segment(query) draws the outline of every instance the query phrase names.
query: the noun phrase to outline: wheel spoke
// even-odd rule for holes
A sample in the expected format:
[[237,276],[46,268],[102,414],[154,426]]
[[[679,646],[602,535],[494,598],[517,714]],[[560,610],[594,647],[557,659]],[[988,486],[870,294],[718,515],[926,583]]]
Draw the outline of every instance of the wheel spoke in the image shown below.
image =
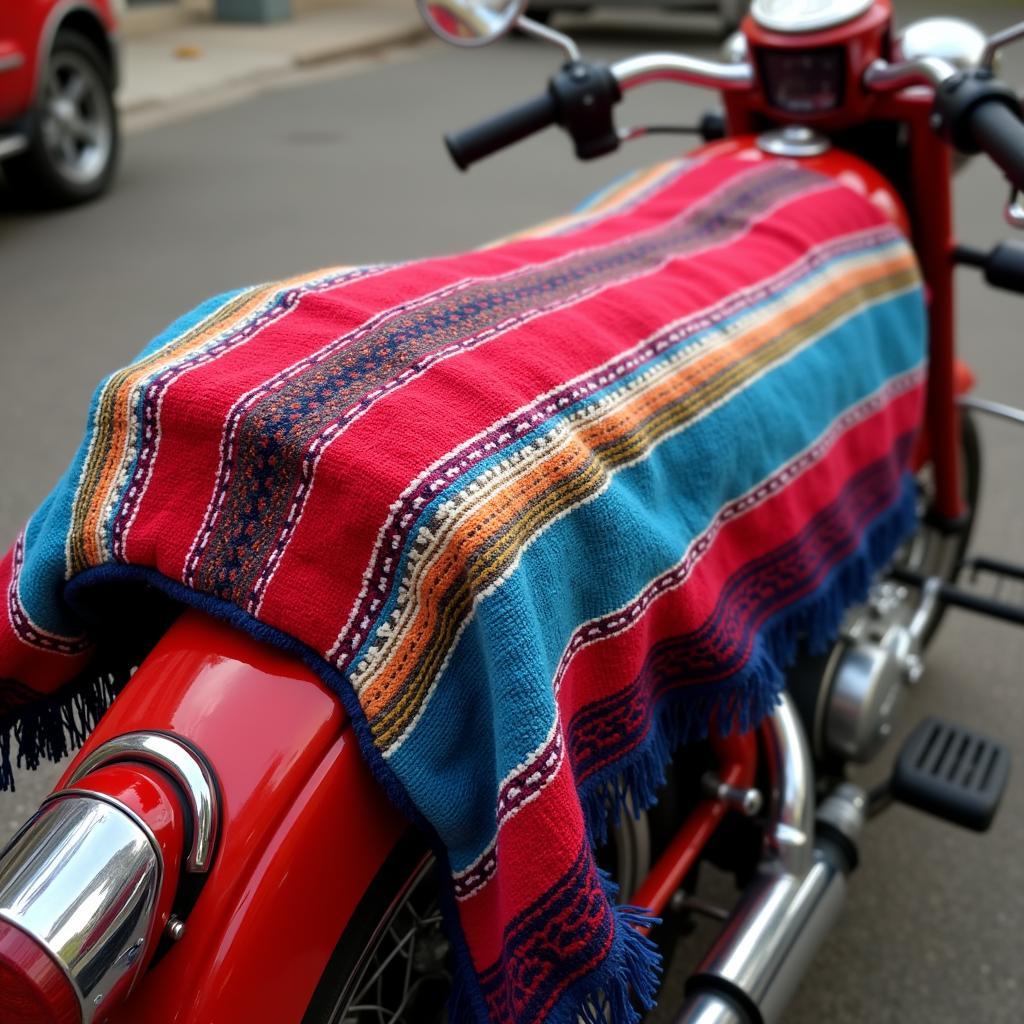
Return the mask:
[[363,986],[359,993],[364,992],[379,978],[394,959],[398,955],[402,952],[406,945],[411,943],[415,936],[415,931],[410,931],[398,941],[382,962],[378,966],[372,975],[363,982]]
[[62,157],[68,165],[74,164],[78,158],[78,150],[74,139],[68,132],[62,132],[61,138],[60,149]]
[[69,76],[62,90],[63,97],[70,101],[73,105],[77,107],[88,92],[88,84],[84,75],[76,72]]
[[99,132],[96,124],[77,114],[67,125],[69,131],[78,141],[89,144],[96,144],[98,140]]

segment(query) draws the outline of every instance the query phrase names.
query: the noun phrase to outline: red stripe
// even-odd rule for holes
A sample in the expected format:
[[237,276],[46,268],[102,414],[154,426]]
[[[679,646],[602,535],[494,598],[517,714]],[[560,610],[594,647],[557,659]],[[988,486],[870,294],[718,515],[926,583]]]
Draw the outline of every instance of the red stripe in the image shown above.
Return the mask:
[[[345,466],[345,473],[320,471],[284,557],[303,567],[302,573],[278,570],[264,597],[259,617],[274,625],[288,624],[297,601],[302,601],[314,571],[341,617],[333,622],[319,616],[307,639],[316,650],[329,650],[359,596],[364,568],[372,559],[378,533],[392,503],[419,474],[467,439],[562,383],[586,373],[681,318],[700,311],[787,268],[809,248],[835,238],[834,227],[825,228],[813,199],[800,197],[786,207],[785,220],[799,226],[793,239],[773,219],[762,229],[695,259],[685,257],[643,280],[643,304],[636,303],[637,283],[623,284],[500,335],[480,347],[438,365],[374,407],[332,443],[326,455],[332,466]],[[862,202],[836,202],[836,207],[852,207],[850,232],[865,229]],[[346,518],[345,544],[319,526],[341,515]],[[401,444],[391,441],[400,432]]]
[[852,475],[886,455],[893,438],[914,428],[920,422],[923,406],[923,384],[897,398],[890,405],[845,433],[829,454],[786,488],[751,511],[725,524],[713,543],[683,584],[658,596],[632,626],[618,634],[597,641],[579,650],[564,672],[558,703],[563,721],[569,721],[583,707],[616,692],[636,678],[651,647],[663,640],[697,628],[711,615],[721,590],[722,582],[753,561],[786,543],[822,510],[832,504]]
[[[649,649],[659,641],[701,625],[715,605],[723,581],[754,559],[777,548],[797,534],[814,515],[834,502],[850,476],[886,455],[893,437],[912,429],[920,421],[924,388],[918,385],[841,436],[830,453],[782,491],[745,515],[727,523],[685,584],[658,597],[630,629],[581,649],[566,671],[559,702],[561,721],[568,721],[580,708],[615,692],[637,677]],[[499,870],[484,887],[459,904],[463,923],[479,969],[493,963],[501,953],[501,922],[511,920],[543,895],[551,879],[568,869],[577,850],[582,822],[566,758],[551,784],[502,826],[498,840]],[[533,869],[538,857],[543,857],[544,871]],[[544,845],[535,842],[538,835],[546,836]]]

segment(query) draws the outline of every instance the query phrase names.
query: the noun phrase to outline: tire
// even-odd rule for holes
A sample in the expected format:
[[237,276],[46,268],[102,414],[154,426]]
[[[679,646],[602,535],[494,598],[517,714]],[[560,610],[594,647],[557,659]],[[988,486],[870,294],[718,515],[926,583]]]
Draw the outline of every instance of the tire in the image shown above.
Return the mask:
[[110,66],[91,41],[74,31],[65,29],[58,32],[47,62],[40,105],[30,115],[30,132],[28,149],[4,163],[4,173],[11,187],[24,198],[35,205],[51,207],[70,205],[97,197],[109,187],[116,168],[120,145],[118,118],[113,96],[112,72]]

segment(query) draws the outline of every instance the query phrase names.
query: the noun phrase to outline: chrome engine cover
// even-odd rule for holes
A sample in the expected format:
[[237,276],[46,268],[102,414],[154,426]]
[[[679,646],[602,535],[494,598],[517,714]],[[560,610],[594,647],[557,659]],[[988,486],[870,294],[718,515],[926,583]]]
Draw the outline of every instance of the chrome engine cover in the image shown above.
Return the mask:
[[848,613],[840,639],[823,668],[817,680],[803,679],[803,685],[815,685],[812,722],[810,708],[804,703],[805,720],[817,755],[835,756],[845,761],[863,763],[875,757],[892,734],[909,689],[922,676],[921,639],[927,604],[914,608],[912,594],[904,587],[887,580],[874,586],[867,602]]

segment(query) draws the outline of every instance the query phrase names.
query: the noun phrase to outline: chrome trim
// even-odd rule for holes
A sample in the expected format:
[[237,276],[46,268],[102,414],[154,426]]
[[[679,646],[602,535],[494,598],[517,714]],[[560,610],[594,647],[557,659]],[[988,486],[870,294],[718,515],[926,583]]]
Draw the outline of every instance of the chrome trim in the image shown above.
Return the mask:
[[29,138],[23,134],[11,134],[13,135],[0,136],[0,160],[19,154],[29,147]]
[[625,91],[647,82],[665,80],[678,81],[708,88],[729,91],[747,89],[754,83],[754,70],[750,63],[721,63],[673,53],[655,53],[628,58],[611,65],[610,69],[621,89]]
[[913,22],[899,33],[893,47],[893,55],[896,60],[906,62],[928,57],[935,57],[948,62],[959,70],[973,70],[981,63],[986,43],[985,35],[976,25],[964,19],[953,17],[931,17]]
[[783,128],[762,133],[757,138],[757,146],[764,152],[774,155],[796,158],[806,158],[825,154],[831,147],[831,142],[827,137],[809,127],[802,125],[789,125]]
[[706,794],[725,803],[730,809],[734,810],[747,817],[753,817],[761,811],[763,804],[763,798],[761,792],[754,787],[744,788],[731,785],[723,781],[713,771],[704,775],[702,779],[702,788]]
[[677,1018],[678,1024],[749,1024],[750,1018],[737,1012],[735,1008],[715,993],[697,993],[687,1001],[683,1015]]
[[913,86],[927,86],[934,89],[958,72],[956,67],[949,62],[937,57],[921,57],[913,60],[891,63],[881,59],[874,60],[864,72],[863,83],[866,89],[878,93],[895,92]]
[[84,796],[110,805],[131,819],[135,824],[145,835],[155,850],[162,875],[165,870],[165,864],[162,851],[156,838],[147,822],[133,810],[116,798],[108,794],[85,788],[66,788],[51,792],[43,801],[40,806],[40,810],[48,804],[59,799]]
[[[736,992],[755,1004],[765,1024],[777,1023],[825,935],[838,916],[845,893],[845,863],[825,846],[814,847],[815,794],[812,762],[806,738],[791,699],[786,695],[761,732],[774,794],[764,852],[755,879],[744,892],[722,933],[690,982],[691,992],[676,1019],[676,1024],[735,1024],[735,1001],[719,993]],[[863,790],[845,783],[836,789],[823,803],[821,817],[855,844],[863,826],[867,803]]]
[[1007,224],[1016,229],[1024,229],[1024,198],[1015,185],[1011,185],[1010,194],[1004,212],[1004,217]]
[[807,739],[794,704],[788,694],[784,694],[779,705],[762,730],[768,772],[772,790],[772,812],[766,835],[766,854],[777,858],[780,868],[796,873],[804,873],[811,865],[815,803],[813,763]]
[[820,0],[812,5],[804,0],[753,0],[750,13],[755,22],[766,29],[786,33],[799,33],[824,30],[855,19],[870,9],[875,0]]
[[515,27],[524,33],[541,41],[548,42],[560,48],[565,55],[568,62],[573,63],[581,61],[581,53],[575,41],[568,35],[524,15],[520,15],[515,22]]
[[[527,0],[501,0],[503,6],[499,7],[495,0],[416,0],[420,17],[431,31],[445,42],[462,47],[478,47],[492,44],[510,31],[522,15],[527,5]],[[449,31],[444,20],[435,15],[435,8],[449,15],[463,31]]]
[[185,859],[186,870],[192,873],[205,873],[209,870],[219,825],[219,811],[216,785],[209,768],[189,747],[171,735],[156,733],[136,732],[122,735],[105,743],[85,756],[69,780],[70,786],[89,773],[111,763],[126,761],[149,764],[168,773],[183,790],[193,818],[193,836],[192,845]]
[[1020,424],[1024,425],[1024,410],[1002,403],[969,395],[962,395],[957,398],[958,406]]
[[[845,895],[845,876],[838,866],[819,854],[804,876],[760,874],[744,894],[729,923],[699,972],[719,978],[741,990],[755,1003],[765,1024],[773,1024],[781,1020],[783,1012],[825,936],[836,920]],[[683,1015],[678,1020],[692,1024],[692,1017]]]
[[996,56],[999,50],[1024,37],[1024,20],[995,34],[987,40],[981,56],[980,66],[991,71],[993,69]]
[[73,790],[53,794],[7,847],[0,861],[0,917],[27,933],[45,949],[66,974],[78,997],[84,1024],[90,1024],[113,989],[130,990],[143,953],[154,942],[155,908],[163,879],[163,860],[149,829],[140,828],[137,816],[113,798]]
[[720,50],[720,57],[724,62],[732,64],[749,63],[749,43],[745,34],[741,31],[734,31],[723,43]]
[[25,58],[22,53],[11,53],[4,56],[0,56],[0,73],[12,71],[24,66]]

